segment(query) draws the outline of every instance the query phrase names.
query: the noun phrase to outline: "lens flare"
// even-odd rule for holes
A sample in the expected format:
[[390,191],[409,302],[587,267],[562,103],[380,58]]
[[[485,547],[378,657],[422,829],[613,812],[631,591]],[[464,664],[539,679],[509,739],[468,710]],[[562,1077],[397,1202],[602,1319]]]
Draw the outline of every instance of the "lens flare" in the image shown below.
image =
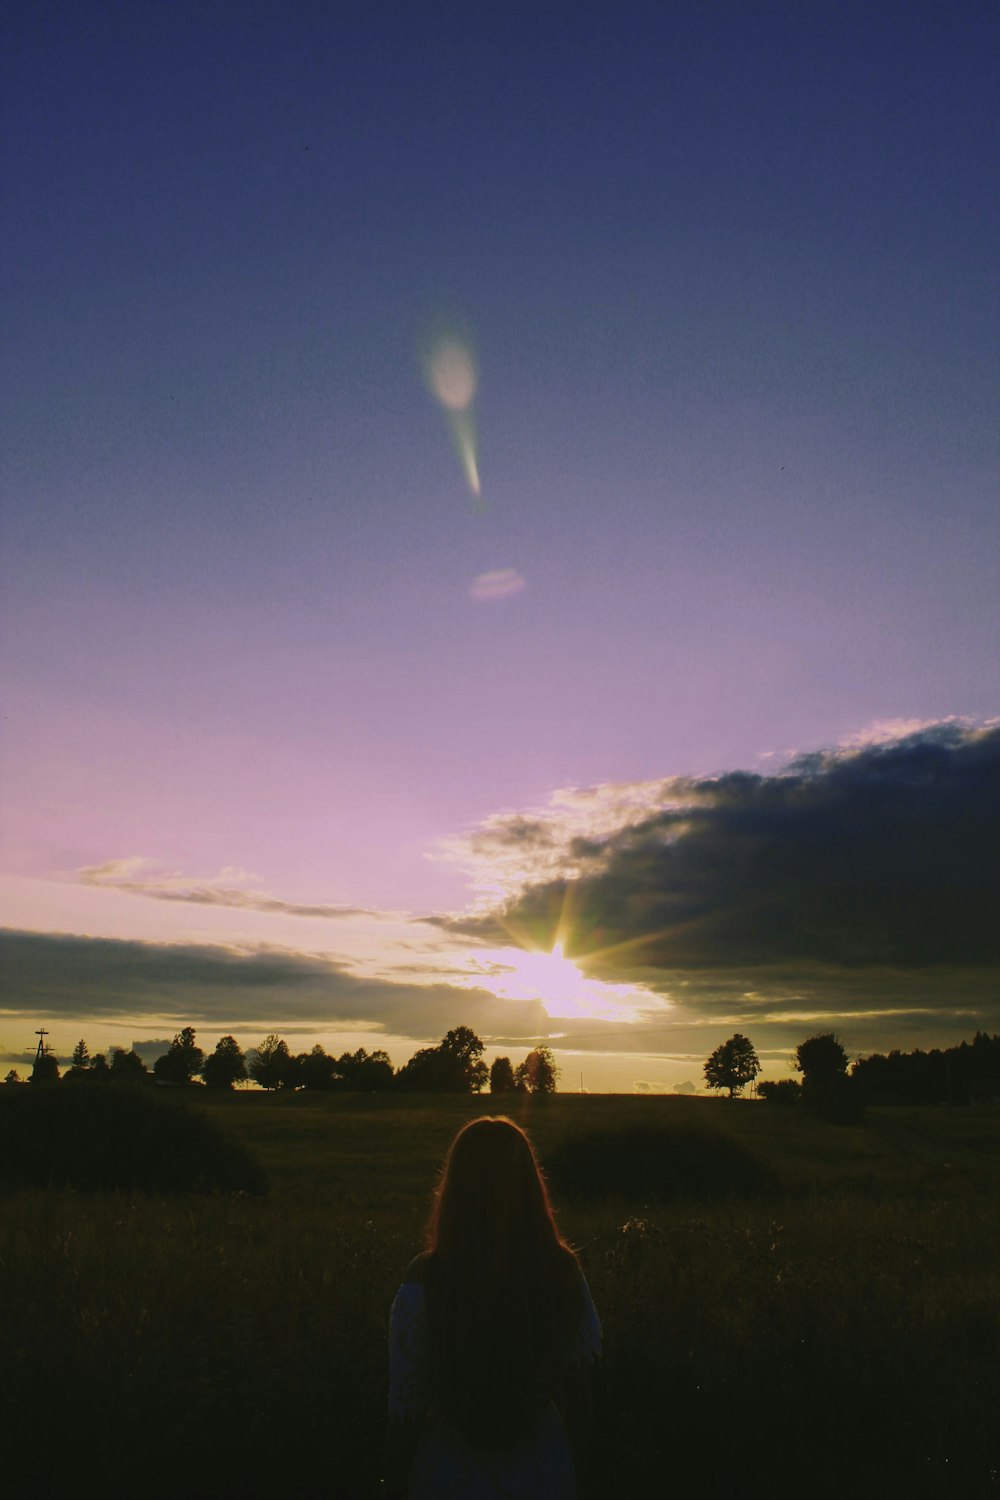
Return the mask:
[[640,987],[608,983],[588,978],[572,961],[565,958],[561,944],[557,943],[549,953],[512,948],[482,951],[481,957],[495,969],[488,977],[478,976],[471,981],[491,990],[501,998],[516,1000],[539,1000],[550,1018],[581,1018],[629,1023],[640,1018],[648,1007],[650,998]]
[[438,340],[428,352],[425,363],[425,374],[429,388],[442,407],[456,454],[468,488],[477,501],[482,496],[478,466],[476,431],[473,404],[478,382],[477,373],[471,352],[463,342],[451,337]]
[[505,568],[485,572],[474,578],[469,588],[470,597],[476,601],[486,601],[502,599],[521,591],[526,587],[526,579],[514,568]]
[[453,444],[468,487],[478,501],[481,497],[481,490],[476,453],[476,437],[474,421],[471,411],[447,412]]
[[446,341],[438,346],[431,355],[428,372],[432,389],[445,408],[451,411],[464,411],[470,406],[475,394],[477,382],[475,369],[469,351],[456,342]]

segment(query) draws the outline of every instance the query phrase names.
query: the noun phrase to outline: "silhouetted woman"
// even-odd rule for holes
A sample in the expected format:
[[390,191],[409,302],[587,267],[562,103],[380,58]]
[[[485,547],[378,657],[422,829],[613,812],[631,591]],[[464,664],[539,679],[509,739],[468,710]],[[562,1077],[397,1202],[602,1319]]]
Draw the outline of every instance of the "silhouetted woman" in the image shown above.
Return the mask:
[[601,1328],[577,1259],[559,1234],[530,1140],[510,1119],[484,1117],[465,1125],[452,1142],[429,1220],[426,1252],[413,1260],[393,1303],[390,1322],[390,1389],[385,1494],[421,1500],[574,1500],[590,1423],[589,1368],[600,1352]]

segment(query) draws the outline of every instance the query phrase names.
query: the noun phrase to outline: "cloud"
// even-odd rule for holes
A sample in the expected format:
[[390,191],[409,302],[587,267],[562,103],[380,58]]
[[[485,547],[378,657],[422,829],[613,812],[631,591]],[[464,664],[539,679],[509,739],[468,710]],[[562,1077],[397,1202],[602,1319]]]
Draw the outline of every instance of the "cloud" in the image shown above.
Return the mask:
[[577,877],[598,866],[593,854],[600,851],[594,841],[641,823],[663,806],[684,801],[691,783],[688,778],[671,778],[629,783],[608,783],[589,788],[566,788],[555,791],[547,807],[495,813],[465,832],[439,841],[429,858],[457,865],[468,875],[475,893],[477,910],[490,911],[498,901],[548,877]]
[[172,1038],[160,1038],[158,1039],[134,1040],[131,1044],[131,1050],[140,1057],[147,1067],[152,1068],[157,1060],[167,1052],[172,1042]]
[[[808,754],[768,773],[743,771],[563,790],[545,807],[500,812],[438,853],[465,861],[477,884],[479,903],[466,915],[429,918],[435,933],[374,975],[337,957],[269,946],[173,945],[32,933],[0,933],[0,1015],[148,1017],[229,1029],[374,1030],[423,1042],[437,1040],[451,1025],[470,1024],[489,1042],[512,1048],[547,1039],[556,1049],[664,1059],[690,1077],[721,1039],[736,1030],[751,1034],[770,1071],[782,1071],[794,1046],[811,1033],[836,1029],[850,1051],[953,1044],[978,1029],[1000,1031],[1000,727],[949,720]],[[549,1017],[540,1002],[497,999],[490,991],[491,971],[461,947],[550,947],[557,937],[588,977],[647,988],[652,1004],[634,1022]],[[245,886],[242,871],[224,871],[206,883],[155,874],[144,862],[116,861],[86,871],[87,881],[169,900],[271,903],[266,909],[297,909]],[[304,907],[303,914],[343,914],[347,908]]]
[[359,916],[376,917],[384,915],[361,907],[335,904],[306,904],[286,901],[257,890],[242,889],[232,882],[251,879],[245,872],[229,868],[212,877],[190,877],[177,873],[156,873],[156,863],[141,857],[112,860],[79,870],[76,879],[81,884],[120,891],[162,901],[259,911],[264,913],[333,920]]
[[362,977],[338,959],[269,946],[239,948],[207,944],[172,944],[0,929],[0,1016],[36,1016],[47,1020],[160,1018],[180,1024],[203,1024],[235,1029],[283,1027],[316,1030],[367,1028],[422,1041],[437,1041],[452,1025],[469,1024],[484,1038],[498,1036],[514,1046],[549,1036],[554,1028],[541,1005],[506,1001],[486,991],[442,983],[423,985]]
[[696,1085],[690,1082],[674,1084],[671,1089],[665,1083],[645,1080],[636,1080],[633,1085],[634,1092],[638,1094],[664,1094],[670,1092],[681,1095],[696,1094],[698,1091]]
[[[630,819],[615,830],[554,841],[551,827],[533,832],[533,846],[551,851],[554,842],[577,871],[523,884],[504,908],[453,923],[451,928],[494,940],[498,927],[543,947],[560,933],[576,957],[592,955],[616,971],[774,966],[993,966],[1000,959],[1000,727],[975,730],[952,722],[887,743],[801,756],[778,775],[734,772],[707,779],[675,779],[665,786],[670,799],[637,822]],[[513,823],[507,848],[524,853],[523,828]],[[486,832],[493,846],[503,844],[505,829],[494,821]],[[550,851],[539,863],[551,867]]]
[[1000,726],[949,721],[906,728],[896,739],[872,735],[853,745],[801,756],[773,774],[735,772],[562,793],[549,810],[495,817],[464,840],[482,891],[489,889],[488,863],[493,858],[507,897],[461,918],[439,918],[446,930],[480,941],[546,948],[556,940],[595,977],[643,984],[671,1000],[671,1032],[682,1024],[737,1028],[763,1021],[784,1035],[849,1022],[852,1035],[883,1046],[888,1026],[897,1037],[934,1036],[944,1022],[967,1029],[1000,1025]]
[[504,568],[485,572],[476,576],[469,585],[469,595],[474,601],[483,602],[503,599],[526,589],[526,579],[514,568]]
[[909,718],[876,719],[859,731],[843,737],[840,741],[840,748],[860,748],[876,745],[881,745],[919,737],[928,742],[941,741],[947,743],[956,727],[960,730],[972,727],[969,722],[957,716],[953,716],[935,720]]

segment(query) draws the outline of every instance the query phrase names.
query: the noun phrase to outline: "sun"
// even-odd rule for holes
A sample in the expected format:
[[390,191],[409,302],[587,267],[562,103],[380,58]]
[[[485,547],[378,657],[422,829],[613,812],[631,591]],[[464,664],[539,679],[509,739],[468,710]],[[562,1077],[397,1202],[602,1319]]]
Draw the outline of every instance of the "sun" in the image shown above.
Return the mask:
[[564,956],[561,944],[556,944],[550,952],[538,951],[509,950],[512,973],[503,985],[508,998],[542,1000],[550,1014],[580,1014],[577,1008],[586,982],[579,968]]
[[495,968],[484,984],[503,999],[540,1001],[550,1017],[607,1020],[632,1020],[639,1014],[639,992],[632,986],[610,984],[588,978],[577,965],[564,956],[562,945],[558,943],[549,952],[525,950],[513,947],[494,950],[484,955]]

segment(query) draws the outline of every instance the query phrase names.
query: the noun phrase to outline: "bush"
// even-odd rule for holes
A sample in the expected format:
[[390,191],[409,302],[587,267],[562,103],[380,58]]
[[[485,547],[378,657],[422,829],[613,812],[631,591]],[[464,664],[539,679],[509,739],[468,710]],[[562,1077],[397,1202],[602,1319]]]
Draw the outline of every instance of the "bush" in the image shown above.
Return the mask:
[[231,1140],[217,1124],[183,1103],[137,1089],[92,1089],[59,1087],[45,1090],[8,1089],[0,1097],[0,1190],[53,1186],[87,1191],[202,1192],[264,1192],[265,1181],[261,1165],[245,1148]]
[[861,1088],[856,1081],[842,1075],[838,1075],[831,1079],[822,1095],[815,1101],[815,1107],[822,1118],[836,1124],[852,1125],[861,1122],[865,1108],[865,1102]]
[[757,1092],[760,1097],[770,1104],[785,1106],[795,1105],[800,1102],[802,1094],[802,1085],[795,1079],[782,1079],[780,1080],[765,1080],[757,1085]]
[[673,1129],[639,1125],[618,1130],[598,1131],[573,1138],[546,1159],[547,1175],[554,1189],[572,1197],[595,1198],[624,1195],[644,1201],[683,1198],[705,1200],[758,1194],[774,1188],[776,1182],[768,1171],[742,1144],[723,1134],[696,1128]]

